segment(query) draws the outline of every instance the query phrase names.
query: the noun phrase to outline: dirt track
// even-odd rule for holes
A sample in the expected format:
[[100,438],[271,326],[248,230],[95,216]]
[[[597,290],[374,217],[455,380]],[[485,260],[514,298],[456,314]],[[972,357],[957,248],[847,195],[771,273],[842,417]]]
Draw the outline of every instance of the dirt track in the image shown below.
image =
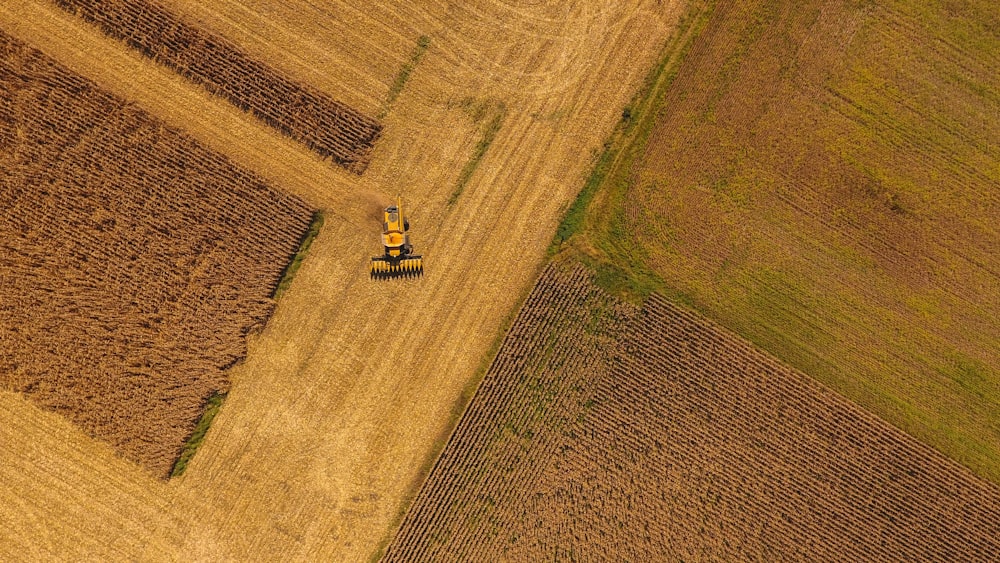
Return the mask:
[[[549,8],[484,1],[451,6],[428,2],[397,8],[377,5],[360,12],[344,2],[320,9],[309,3],[212,3],[212,11],[180,1],[169,5],[245,47],[252,55],[372,116],[384,106],[391,84],[421,35],[431,37],[430,47],[383,121],[385,128],[366,173],[360,177],[322,162],[319,157],[47,3],[31,1],[0,7],[0,28],[170,123],[330,215],[307,260],[264,333],[251,342],[248,361],[231,372],[232,390],[205,444],[181,479],[165,485],[113,456],[106,446],[88,439],[67,422],[36,410],[15,394],[0,394],[0,448],[13,453],[0,463],[0,556],[158,558],[189,556],[364,560],[387,534],[451,418],[453,407],[495,338],[502,319],[531,281],[561,212],[581,186],[592,159],[672,28],[678,9],[648,1],[597,7],[583,2]],[[367,259],[378,247],[372,209],[398,191],[413,208],[413,241],[425,256],[427,272],[421,281],[374,285],[367,279]],[[473,106],[502,103],[507,111],[498,133],[455,206],[445,204],[481,136]]]

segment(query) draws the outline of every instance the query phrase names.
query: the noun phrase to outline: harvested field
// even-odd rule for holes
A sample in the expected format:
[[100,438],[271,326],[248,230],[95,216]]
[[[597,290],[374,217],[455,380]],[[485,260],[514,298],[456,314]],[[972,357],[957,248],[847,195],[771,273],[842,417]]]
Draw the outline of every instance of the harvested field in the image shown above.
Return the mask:
[[271,296],[308,226],[313,211],[298,198],[274,191],[255,176],[64,68],[41,53],[0,32],[0,284],[0,388],[24,393],[35,403],[66,416],[91,435],[110,443],[120,454],[165,478],[211,394],[230,388],[226,370],[246,356],[246,336],[269,318],[274,305]]
[[385,561],[551,560],[851,560],[975,561],[992,559],[1000,550],[1000,491],[996,487],[705,318],[654,294],[641,310],[615,300],[594,286],[585,269],[555,264],[546,271],[525,304],[476,395],[386,553]]
[[875,4],[840,0],[726,2],[722,0],[665,94],[648,141],[595,208],[588,241],[622,270],[649,272],[663,281],[655,289],[673,294],[790,364],[994,482],[1000,483],[1000,218],[1000,49],[996,2],[978,0],[957,6],[894,1]]
[[360,113],[311,86],[294,81],[267,65],[250,57],[231,41],[185,22],[155,2],[148,0],[119,0],[112,2],[97,0],[56,0],[59,6],[99,26],[104,32],[138,50],[146,56],[174,70],[307,146],[311,150],[361,175],[368,165],[373,147],[383,126],[376,120]]

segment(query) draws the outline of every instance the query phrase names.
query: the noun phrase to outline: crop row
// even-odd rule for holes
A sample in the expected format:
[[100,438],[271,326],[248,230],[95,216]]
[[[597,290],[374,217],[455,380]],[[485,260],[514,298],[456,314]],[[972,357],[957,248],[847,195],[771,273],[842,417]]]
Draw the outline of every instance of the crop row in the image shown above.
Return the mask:
[[273,190],[260,179],[63,68],[40,53],[0,33],[0,195],[0,267],[3,290],[0,294],[0,387],[24,393],[40,405],[61,412],[92,435],[107,441],[125,456],[166,477],[208,396],[228,388],[226,369],[246,355],[246,334],[266,321],[274,307],[272,296],[283,270],[308,227],[312,211],[299,199]]
[[[596,335],[586,330],[589,311],[604,304],[601,294],[589,285],[586,270],[550,266],[526,301],[496,360],[488,371],[470,407],[438,461],[385,557],[389,560],[449,560],[490,559],[511,515],[494,507],[522,506],[531,490],[526,484],[535,482],[572,427],[594,380],[583,376],[600,367],[602,351],[594,345],[580,352],[578,342],[595,341]],[[574,310],[579,317],[559,313]]]
[[[550,265],[524,306],[481,386],[386,553],[385,560],[512,560],[567,559],[604,560],[753,559],[774,560],[989,560],[1000,551],[1000,491],[959,466],[697,314],[653,295],[640,314],[591,286],[586,272]],[[539,396],[549,396],[544,413],[535,412]]]
[[[615,366],[615,377],[603,378],[595,395],[597,407],[582,448],[592,458],[578,463],[600,463],[608,450],[639,452],[649,468],[640,491],[664,489],[673,494],[660,499],[658,511],[688,513],[688,518],[670,518],[670,556],[735,558],[753,553],[763,558],[954,560],[987,560],[1000,549],[1000,496],[996,488],[887,424],[695,314],[654,295],[646,305],[644,321],[628,327],[629,354]],[[637,475],[630,470],[624,475],[609,475],[612,483]],[[683,475],[682,488],[676,485],[677,470]]]
[[255,116],[321,155],[359,174],[367,167],[373,146],[381,132],[381,124],[312,87],[295,81],[269,66],[252,58],[229,40],[184,22],[154,2],[147,0],[55,0],[59,6],[98,26],[108,35],[126,43],[148,57],[172,69]]

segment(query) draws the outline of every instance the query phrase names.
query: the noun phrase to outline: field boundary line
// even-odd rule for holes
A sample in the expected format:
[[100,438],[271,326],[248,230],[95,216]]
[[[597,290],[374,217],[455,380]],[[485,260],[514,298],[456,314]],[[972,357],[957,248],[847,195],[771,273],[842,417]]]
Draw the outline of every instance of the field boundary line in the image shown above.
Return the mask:
[[430,454],[418,473],[392,524],[388,528],[389,532],[379,543],[369,560],[374,563],[382,559],[386,550],[397,534],[414,502],[439,463],[448,445],[478,393],[487,374],[507,340],[511,338],[510,332],[534,291],[537,284],[554,261],[548,261],[540,264],[533,278],[535,282],[526,287],[507,317],[501,324],[491,347],[482,360],[480,366],[468,382],[454,405],[452,416],[441,435],[435,442]]
[[314,213],[308,230],[303,235],[297,251],[282,273],[280,280],[273,293],[273,299],[279,300],[290,287],[295,276],[302,263],[306,257],[313,242],[320,233],[325,221],[325,210],[317,210]]
[[688,11],[681,19],[676,32],[663,48],[656,64],[649,72],[642,87],[622,113],[622,117],[604,146],[602,153],[598,156],[591,173],[578,196],[569,207],[561,221],[549,250],[550,255],[554,255],[567,242],[584,227],[594,198],[620,174],[623,163],[631,163],[637,154],[644,151],[659,109],[663,102],[667,90],[672,83],[692,44],[704,28],[714,8],[715,0],[704,0],[689,6]]
[[113,4],[92,0],[54,0],[55,5],[97,27],[108,36],[127,45],[158,64],[166,67],[252,115],[320,155],[359,175],[366,169],[375,143],[382,133],[382,123],[351,108],[308,84],[295,81],[272,67],[253,58],[232,41],[187,22],[153,0],[126,0]]

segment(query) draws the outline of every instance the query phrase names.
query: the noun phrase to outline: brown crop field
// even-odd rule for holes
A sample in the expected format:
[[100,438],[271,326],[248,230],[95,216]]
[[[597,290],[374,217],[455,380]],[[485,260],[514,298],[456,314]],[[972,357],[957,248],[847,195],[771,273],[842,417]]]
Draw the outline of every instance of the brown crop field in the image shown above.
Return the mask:
[[0,267],[4,275],[0,311],[0,385],[60,413],[159,476],[166,477],[210,395],[229,390],[226,370],[246,355],[246,334],[264,324],[273,309],[271,294],[309,224],[312,212],[300,199],[275,192],[254,175],[238,169],[222,157],[58,65],[49,58],[0,32],[0,207]]
[[381,124],[307,85],[293,81],[270,67],[249,57],[229,40],[182,21],[155,2],[144,0],[120,0],[113,2],[86,0],[57,0],[59,6],[99,26],[103,31],[137,49],[145,55],[168,67],[261,119],[321,155],[359,174],[367,167],[372,148],[382,129]]
[[498,355],[385,555],[385,561],[693,560],[986,561],[1000,553],[1000,490],[962,467],[700,315],[653,294],[641,310],[613,298],[593,284],[586,269],[557,264],[549,267],[523,306]]
[[922,4],[900,1],[874,3],[843,0],[721,2],[658,103],[662,109],[650,123],[647,144],[639,143],[621,161],[608,190],[594,197],[582,249],[636,276],[639,291],[659,290],[681,299],[758,345],[988,479],[1000,483],[1000,218],[1000,42],[997,3],[988,1]]
[[[161,0],[159,5],[186,25],[227,41],[253,61],[368,116],[378,116],[383,127],[362,176],[338,165],[204,87],[48,0],[0,2],[0,30],[124,102],[123,112],[144,113],[274,188],[326,213],[326,223],[262,332],[248,337],[246,359],[227,371],[231,390],[185,474],[165,482],[60,416],[13,391],[0,390],[0,560],[368,560],[390,536],[455,423],[507,318],[537,275],[558,220],[582,185],[597,153],[678,25],[683,4],[659,1],[516,3],[495,0],[386,2],[235,0]],[[368,260],[379,248],[377,210],[399,193],[411,210],[412,242],[428,264],[424,278],[377,285],[368,278]],[[201,157],[186,162],[194,175]]]

